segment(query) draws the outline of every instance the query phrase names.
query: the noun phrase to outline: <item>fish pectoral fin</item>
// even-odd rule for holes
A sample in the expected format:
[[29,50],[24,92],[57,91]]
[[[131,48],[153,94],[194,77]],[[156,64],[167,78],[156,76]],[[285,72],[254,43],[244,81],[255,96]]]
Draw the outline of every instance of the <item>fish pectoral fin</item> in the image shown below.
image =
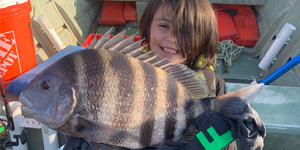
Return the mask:
[[137,142],[140,138],[137,136],[133,135],[125,130],[117,127],[107,125],[85,117],[78,114],[76,116],[77,120],[77,124],[75,128],[75,132],[79,132],[82,135],[87,139],[93,142],[100,143],[111,143],[115,140],[120,140],[120,138],[130,138],[133,140],[137,140]]
[[[87,133],[92,134],[91,131],[99,133],[107,132],[108,133],[112,133],[120,131],[115,128],[111,127],[100,122],[98,122],[94,120],[83,116],[79,114],[78,113],[75,117],[77,118],[77,123],[75,127],[76,132]],[[84,135],[86,135],[85,133]]]

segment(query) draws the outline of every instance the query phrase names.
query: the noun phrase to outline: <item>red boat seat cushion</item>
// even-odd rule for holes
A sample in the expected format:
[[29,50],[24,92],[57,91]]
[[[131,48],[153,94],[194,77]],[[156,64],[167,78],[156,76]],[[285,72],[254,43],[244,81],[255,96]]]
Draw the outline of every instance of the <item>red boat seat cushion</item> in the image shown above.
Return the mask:
[[238,38],[238,33],[232,18],[228,13],[223,10],[216,10],[217,16],[218,25],[219,41],[227,40],[229,39],[234,40]]
[[123,15],[125,20],[128,21],[137,22],[137,17],[136,6],[136,2],[130,2],[128,1],[124,3],[124,8]]
[[[238,13],[235,14],[237,15],[231,16],[235,25],[238,34],[238,38],[234,39],[232,39],[236,45],[244,46],[249,47],[253,47],[259,39],[259,35],[256,17],[255,14],[250,5],[234,5],[218,4],[214,4],[215,9],[230,10],[234,10]],[[221,23],[219,26],[219,30],[223,30],[221,26],[223,25]],[[221,33],[222,36],[222,31],[219,31],[219,35]],[[218,19],[219,21],[219,17],[218,15]]]
[[233,41],[237,45],[242,45],[248,47],[253,47],[259,39],[259,34],[257,25],[257,21],[254,13],[252,9],[243,9],[242,11],[238,11],[238,13],[237,15],[233,17],[233,19],[237,28],[238,34],[239,34],[239,38]]
[[99,22],[100,24],[107,25],[124,25],[126,22],[123,16],[123,14],[124,2],[120,1],[116,2],[117,1],[104,1],[103,3],[102,14],[101,18]]
[[99,22],[100,24],[107,25],[125,25],[126,23],[126,21],[130,21],[137,22],[137,16],[136,7],[136,3],[134,2],[113,1],[112,1],[104,1],[103,3],[102,14],[101,18]]

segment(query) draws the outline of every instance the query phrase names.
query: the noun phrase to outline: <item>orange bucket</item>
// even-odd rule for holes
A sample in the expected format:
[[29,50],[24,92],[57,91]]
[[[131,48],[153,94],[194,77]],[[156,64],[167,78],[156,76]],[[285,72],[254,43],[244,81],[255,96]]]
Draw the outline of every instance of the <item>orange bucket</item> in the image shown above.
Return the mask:
[[0,0],[0,62],[0,76],[5,89],[7,85],[8,85],[10,81],[17,77],[19,75],[27,71],[37,65],[36,58],[34,43],[32,33],[31,19],[30,15],[31,9],[31,5],[29,0]]

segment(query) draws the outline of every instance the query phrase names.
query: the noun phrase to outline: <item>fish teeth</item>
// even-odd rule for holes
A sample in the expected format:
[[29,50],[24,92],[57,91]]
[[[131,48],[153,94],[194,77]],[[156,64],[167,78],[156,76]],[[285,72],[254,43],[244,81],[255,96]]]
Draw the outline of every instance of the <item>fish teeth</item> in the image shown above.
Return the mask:
[[165,48],[164,47],[164,51],[168,52],[169,53],[176,54],[177,52],[177,51]]

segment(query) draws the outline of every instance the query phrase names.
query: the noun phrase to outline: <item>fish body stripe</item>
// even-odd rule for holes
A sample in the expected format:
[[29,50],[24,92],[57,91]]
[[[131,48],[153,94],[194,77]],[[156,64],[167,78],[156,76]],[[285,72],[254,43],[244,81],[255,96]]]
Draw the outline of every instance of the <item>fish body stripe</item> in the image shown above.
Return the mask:
[[81,87],[78,89],[80,89],[79,93],[82,95],[80,96],[84,98],[82,99],[86,99],[85,93],[87,93],[87,88],[82,87],[81,85],[85,84],[84,82],[86,77],[85,74],[86,70],[84,62],[84,59],[81,54],[80,56],[79,54],[77,55],[73,55],[73,63],[75,67],[75,71],[77,75],[78,79],[78,83],[79,83]]
[[192,100],[188,100],[185,104],[184,108],[185,116],[186,120],[185,121],[186,127],[189,127],[192,123],[192,122],[195,118],[195,113],[194,108],[195,102]]
[[194,115],[197,116],[205,112],[209,111],[213,111],[214,109],[212,104],[214,103],[214,98],[213,98],[207,97],[209,98],[203,98],[196,100],[194,100],[195,104],[194,107],[193,111],[194,109]]
[[[140,65],[136,65],[140,61],[129,58],[127,64],[131,67],[132,74],[124,73],[120,76],[120,71],[117,67],[118,64],[110,64],[117,61],[113,59],[119,59],[114,56],[116,52],[108,51],[101,52],[102,59],[105,61],[106,68],[105,66],[104,76],[106,84],[110,86],[104,87],[105,93],[105,98],[101,101],[106,101],[105,106],[99,111],[102,111],[102,117],[98,119],[107,118],[100,121],[109,126],[116,127],[124,131],[123,132],[111,134],[107,141],[107,143],[120,146],[125,145],[133,145],[133,147],[141,147],[139,140],[139,135],[138,133],[140,124],[143,123],[142,112],[143,108],[140,107],[144,99],[144,91],[145,87],[142,83],[144,76]],[[132,80],[131,85],[133,91],[130,96],[125,94],[123,97],[126,96],[128,97],[120,100],[120,90],[121,84],[120,80],[129,81]],[[123,113],[117,112],[122,109],[122,104],[123,102],[124,107],[130,107],[127,113]],[[127,120],[123,120],[125,124],[119,125],[122,123],[116,115],[119,115],[120,118],[126,118],[131,117]],[[118,66],[124,67],[124,62],[121,61],[116,62],[123,64]],[[130,136],[125,133],[131,133]],[[118,102],[123,100],[121,104]],[[116,67],[111,67],[114,65]],[[133,136],[134,138],[130,138]],[[127,79],[131,78],[130,80]]]
[[156,97],[153,98],[155,101],[156,106],[153,113],[155,114],[154,129],[152,138],[152,142],[154,145],[160,143],[161,141],[165,141],[165,128],[167,109],[167,84],[166,80],[167,78],[167,73],[157,68],[155,68],[156,71],[157,85],[154,89],[156,92]]
[[212,102],[212,98],[203,98],[205,99],[201,99],[200,103],[202,109],[203,108],[202,112],[200,113],[210,111],[214,110],[213,109]]
[[[152,138],[154,130],[155,120],[155,113],[154,113],[156,106],[157,91],[156,90],[158,85],[157,74],[155,68],[146,64],[147,63],[140,62],[144,75],[144,83],[145,87],[144,94],[145,95],[144,106],[143,112],[142,112],[144,120],[140,130],[140,143],[145,146],[149,146],[152,142]],[[152,75],[152,79],[151,77],[147,75]]]
[[96,120],[100,117],[99,110],[102,107],[103,103],[99,100],[103,99],[103,91],[101,87],[104,87],[104,81],[103,77],[105,68],[103,63],[102,58],[97,51],[92,50],[88,50],[90,51],[84,55],[82,55],[85,66],[84,65],[85,69],[84,75],[82,75],[84,80],[82,85],[84,88],[82,89],[86,89],[87,99],[91,105],[89,105],[88,110],[89,114],[93,114],[93,119]]
[[186,88],[181,85],[181,84],[177,82],[177,92],[178,90],[177,97],[177,105],[176,122],[177,120],[176,127],[174,132],[174,136],[173,141],[175,141],[179,140],[180,137],[183,132],[186,128],[187,127],[185,123],[186,118],[184,109],[183,109],[185,105],[186,101],[188,101],[190,98],[190,96]]
[[[118,88],[117,91],[118,95],[118,99],[116,99],[116,106],[114,115],[113,126],[126,130],[127,130],[129,126],[128,125],[131,120],[134,98],[135,98],[134,91],[135,85],[133,84],[134,76],[130,61],[125,57],[122,55],[112,55],[111,62],[110,60],[110,65],[113,71],[117,75],[119,83],[119,87],[111,87],[114,88]],[[126,140],[126,136],[120,136],[119,140],[114,142],[117,142],[114,144],[121,144]]]
[[[112,68],[110,64],[110,62],[113,56],[112,55],[109,51],[105,50],[99,50],[99,54],[103,63],[103,69],[104,67],[103,74],[103,80],[102,78],[104,86],[103,87],[99,87],[103,93],[102,99],[98,101],[102,101],[103,104],[101,108],[99,108],[98,113],[98,121],[106,125],[111,126],[113,121],[114,121],[114,117],[111,117],[115,115],[116,106],[114,102],[118,99],[118,90],[119,84],[120,84],[118,80],[119,78]],[[95,60],[93,61],[97,61],[99,60]]]
[[[81,51],[74,55],[74,63],[76,72],[78,77],[78,81],[81,91],[79,91],[80,94],[82,98],[82,101],[80,106],[82,107],[80,113],[84,116],[97,120],[98,116],[98,108],[100,108],[102,104],[99,100],[103,94],[99,91],[97,90],[99,86],[103,88],[103,65],[99,55],[98,55],[97,51],[91,50],[87,50],[85,51]],[[98,61],[93,61],[95,60],[100,60]],[[92,82],[95,81],[97,82]]]
[[177,82],[174,82],[174,80],[170,79],[172,77],[168,76],[166,80],[167,80],[167,95],[166,99],[167,107],[167,114],[168,114],[165,120],[165,133],[164,131],[165,136],[165,140],[168,141],[172,140],[175,136],[175,132],[177,123],[177,119],[178,103],[178,89]]

